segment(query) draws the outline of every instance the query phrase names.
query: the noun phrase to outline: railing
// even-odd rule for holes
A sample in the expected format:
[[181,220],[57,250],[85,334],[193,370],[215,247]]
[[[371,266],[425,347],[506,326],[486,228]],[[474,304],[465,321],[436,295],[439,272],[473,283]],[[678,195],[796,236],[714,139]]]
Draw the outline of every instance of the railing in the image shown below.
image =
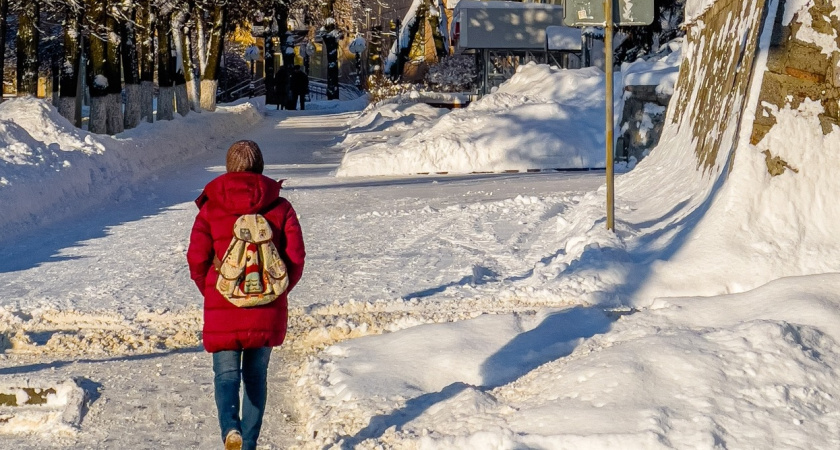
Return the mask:
[[266,90],[265,85],[265,81],[262,77],[256,80],[246,80],[224,91],[219,91],[217,94],[217,102],[222,103],[227,103],[245,97],[253,97],[263,95],[265,95]]
[[[227,103],[245,97],[252,97],[265,95],[266,91],[265,80],[261,78],[256,80],[247,80],[225,90],[217,92],[217,102],[222,103]],[[327,85],[326,80],[318,78],[310,78],[309,87],[308,101],[327,99]],[[339,87],[342,99],[349,95],[356,99],[365,93],[355,86],[344,83],[339,83]]]

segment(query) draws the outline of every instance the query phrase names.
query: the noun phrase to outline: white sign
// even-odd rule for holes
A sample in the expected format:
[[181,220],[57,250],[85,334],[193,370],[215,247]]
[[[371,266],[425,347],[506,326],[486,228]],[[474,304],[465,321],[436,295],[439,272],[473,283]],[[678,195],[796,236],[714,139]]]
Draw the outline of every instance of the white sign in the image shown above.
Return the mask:
[[349,45],[349,52],[356,54],[360,54],[364,51],[366,47],[366,43],[364,39],[358,34],[354,39]]
[[302,52],[303,52],[305,56],[310,56],[308,57],[314,56],[316,50],[314,45],[310,42],[309,42],[304,46],[302,46]]
[[244,54],[244,59],[247,61],[256,61],[260,59],[260,49],[256,45],[252,45],[247,47]]

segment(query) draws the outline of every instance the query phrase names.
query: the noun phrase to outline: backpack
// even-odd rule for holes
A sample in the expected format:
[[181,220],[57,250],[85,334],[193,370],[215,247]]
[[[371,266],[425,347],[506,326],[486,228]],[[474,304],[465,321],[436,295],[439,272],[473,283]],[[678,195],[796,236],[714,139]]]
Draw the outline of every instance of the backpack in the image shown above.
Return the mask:
[[267,304],[273,301],[284,293],[289,284],[286,266],[272,241],[272,230],[267,220],[260,214],[247,214],[239,217],[234,225],[232,239],[218,269],[219,275],[216,285],[217,290],[229,301],[239,307],[249,307]]

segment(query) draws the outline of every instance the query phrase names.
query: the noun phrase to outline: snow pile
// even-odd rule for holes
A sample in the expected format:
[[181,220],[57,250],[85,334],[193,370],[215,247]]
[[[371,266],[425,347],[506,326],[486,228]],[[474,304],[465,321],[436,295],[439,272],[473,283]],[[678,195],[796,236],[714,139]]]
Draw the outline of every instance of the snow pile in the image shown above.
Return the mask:
[[85,400],[85,393],[75,380],[50,380],[42,377],[37,380],[25,378],[4,378],[0,384],[0,434],[21,434],[36,433],[50,435],[71,436],[78,432]]
[[660,55],[656,55],[628,63],[623,63],[621,69],[623,83],[627,86],[646,85],[656,86],[656,92],[660,94],[672,95],[678,78],[680,65],[682,61],[682,52],[683,38],[678,38],[664,45]]
[[[261,120],[260,105],[253,102],[219,107],[215,113],[193,114],[170,121],[160,121],[153,124],[144,124],[113,137],[91,134],[75,128],[47,102],[30,97],[6,100],[0,106],[0,204],[4,205],[0,231],[6,236],[12,236],[25,231],[27,227],[54,222],[78,213],[109,198],[130,198],[129,186],[163,168],[227,144],[218,140],[247,129]],[[202,129],[201,133],[184,135],[184,127]]]
[[[758,45],[755,72],[746,92],[733,91],[724,106],[737,112],[710,126],[720,150],[698,164],[695,115],[700,106],[695,86],[685,83],[688,101],[680,117],[670,111],[660,144],[636,169],[617,180],[617,233],[604,228],[604,189],[560,202],[540,216],[544,224],[510,245],[531,269],[497,284],[499,301],[583,305],[527,322],[512,315],[483,317],[455,324],[425,325],[376,337],[365,337],[337,344],[310,360],[300,385],[306,389],[297,405],[307,414],[313,449],[336,442],[343,448],[573,448],[694,448],[735,447],[834,448],[840,445],[840,413],[834,404],[840,393],[840,296],[840,241],[832,231],[840,216],[840,207],[831,196],[840,189],[837,179],[840,132],[834,124],[825,133],[819,119],[823,106],[812,100],[769,110],[777,122],[761,142],[751,146],[748,131],[756,111],[770,33],[768,28]],[[373,174],[430,142],[446,146],[434,132],[459,115],[455,111],[396,147],[387,159],[373,157],[389,150],[375,146],[348,154],[341,169],[350,168],[355,153]],[[533,106],[532,97],[506,95],[521,81],[517,78],[463,112],[511,110]],[[505,142],[501,131],[493,133],[476,113],[473,124],[447,128],[494,142]],[[759,11],[751,10],[750,16],[730,21],[731,30],[719,30],[721,41],[754,28]],[[622,317],[614,322],[574,317],[581,310],[598,317],[606,306],[617,307],[605,317]],[[798,32],[809,37],[806,1],[786,5],[806,18]],[[699,59],[707,42],[701,38],[683,49],[688,57]],[[649,80],[667,91],[674,72],[667,63],[664,76]],[[711,66],[693,65],[691,77],[703,80],[711,71]],[[775,156],[786,163],[775,177],[768,172]],[[563,337],[554,334],[581,324],[583,329]],[[505,379],[505,371],[522,366],[522,372]],[[693,2],[689,11],[705,10],[708,4]],[[517,75],[531,75],[537,67],[529,66]],[[498,130],[519,130],[509,122]],[[423,159],[404,157],[416,167]],[[563,83],[540,83],[560,90]],[[543,208],[547,199],[538,199],[534,207]]]
[[336,442],[344,448],[374,448],[378,442],[397,448],[449,449],[455,448],[711,448],[721,441],[735,447],[829,448],[838,443],[840,414],[833,402],[840,393],[840,298],[833,294],[840,288],[840,276],[834,274],[779,280],[753,292],[720,297],[671,299],[655,303],[650,310],[622,316],[615,323],[597,309],[578,308],[531,316],[484,316],[460,323],[417,327],[389,335],[356,339],[332,347],[309,363],[310,376],[318,375],[318,380],[302,379],[310,402],[324,401],[321,411],[310,411],[308,431],[318,436],[306,449]]
[[604,106],[604,75],[597,69],[566,70],[530,63],[519,68],[516,75],[493,93],[461,110],[454,110],[422,128],[415,128],[403,136],[360,148],[348,149],[336,176],[393,175],[445,172],[449,173],[500,172],[507,170],[593,168],[604,167]]

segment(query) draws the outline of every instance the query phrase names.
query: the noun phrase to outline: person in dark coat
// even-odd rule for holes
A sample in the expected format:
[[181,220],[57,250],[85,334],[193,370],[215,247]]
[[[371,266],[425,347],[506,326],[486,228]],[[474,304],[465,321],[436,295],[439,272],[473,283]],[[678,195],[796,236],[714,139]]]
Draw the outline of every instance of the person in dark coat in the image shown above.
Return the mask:
[[[191,277],[204,297],[203,345],[206,351],[212,353],[215,393],[219,422],[226,449],[255,450],[262,423],[266,400],[268,366],[272,347],[281,345],[286,337],[288,312],[288,294],[300,280],[304,267],[305,251],[301,228],[295,211],[289,201],[279,196],[282,183],[262,175],[264,165],[261,152],[256,142],[244,140],[234,143],[228,151],[226,161],[227,172],[208,183],[196,201],[199,210],[192,229],[187,257]],[[270,303],[252,307],[238,307],[226,299],[216,288],[219,262],[232,239],[234,222],[242,215],[261,213],[270,224],[273,243],[286,264],[289,283],[286,292]],[[240,383],[245,384],[240,416]]]
[[309,79],[307,74],[302,71],[300,65],[295,65],[291,77],[290,84],[291,82],[292,99],[290,103],[291,107],[290,109],[295,109],[299,98],[300,108],[301,110],[305,110],[305,97],[309,91]]
[[276,92],[276,96],[278,103],[278,109],[286,109],[289,102],[288,96],[289,87],[288,83],[289,75],[287,68],[284,66],[280,66],[274,74],[274,81]]

